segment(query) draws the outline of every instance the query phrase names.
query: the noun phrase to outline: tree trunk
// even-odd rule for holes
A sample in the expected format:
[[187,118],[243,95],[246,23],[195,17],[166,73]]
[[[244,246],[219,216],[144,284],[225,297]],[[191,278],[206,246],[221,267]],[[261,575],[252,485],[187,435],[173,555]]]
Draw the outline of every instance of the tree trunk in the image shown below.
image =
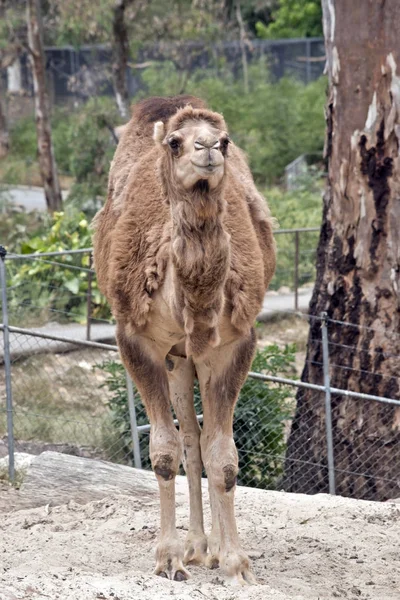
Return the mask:
[[6,116],[3,104],[0,98],[0,159],[5,157],[9,150],[9,135]]
[[112,65],[115,93],[118,109],[122,118],[129,119],[129,97],[127,83],[127,69],[129,54],[129,47],[128,34],[125,22],[125,10],[130,3],[134,0],[115,0],[113,11],[113,65]]
[[244,86],[244,90],[245,94],[249,93],[248,67],[247,59],[246,46],[246,37],[244,25],[241,11],[240,2],[241,1],[237,0],[236,9],[236,16],[239,27],[240,37],[240,44],[242,61],[242,65]]
[[[329,320],[329,343],[331,386],[399,399],[400,335],[400,168],[399,147],[400,125],[400,3],[396,0],[322,0],[329,81],[329,95],[326,111],[327,122],[326,153],[328,164],[328,183],[324,199],[323,218],[317,257],[317,279],[310,306],[311,320],[303,382],[322,383],[322,352],[319,314],[326,310]],[[332,395],[332,409],[336,486],[337,494],[359,498],[378,500],[400,496],[400,410],[389,405]],[[307,390],[298,392],[296,412],[288,442],[284,486],[287,491],[313,493],[328,491],[324,401],[323,395]]]
[[40,0],[27,0],[27,17],[29,52],[34,85],[35,108],[39,163],[48,210],[52,212],[62,209],[62,200],[52,142],[51,133],[49,96],[46,88],[45,71],[45,60],[43,46],[42,26],[40,6]]

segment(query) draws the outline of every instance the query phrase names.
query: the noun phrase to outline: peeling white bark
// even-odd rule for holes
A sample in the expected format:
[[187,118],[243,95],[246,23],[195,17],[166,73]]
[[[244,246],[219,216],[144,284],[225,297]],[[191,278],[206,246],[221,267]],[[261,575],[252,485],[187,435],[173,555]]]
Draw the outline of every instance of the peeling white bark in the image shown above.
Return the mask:
[[330,38],[331,42],[334,42],[335,28],[335,7],[334,0],[328,0],[328,7],[330,15]]
[[378,115],[377,102],[377,95],[376,90],[373,95],[373,98],[368,110],[367,120],[366,121],[365,126],[365,130],[368,132],[372,132],[373,129],[377,120]]
[[351,146],[351,150],[353,151],[357,150],[359,142],[360,132],[360,131],[356,129],[353,133],[351,137],[351,142],[350,140]]
[[366,214],[366,197],[364,189],[361,189],[360,202],[360,217],[361,219],[365,218]]
[[336,46],[334,46],[332,52],[332,82],[337,85],[339,82],[340,63],[338,51]]
[[390,276],[392,283],[393,288],[397,293],[398,289],[397,280],[396,271],[393,267],[391,270],[391,272]]
[[116,101],[119,112],[122,118],[128,118],[128,109],[124,100],[122,96],[119,92],[116,92]]
[[323,27],[325,42],[326,53],[326,57],[327,57],[325,66],[324,73],[329,75],[331,78],[332,70],[332,64],[333,60],[332,53],[332,49],[334,44],[335,26],[335,0],[322,0],[323,18]]

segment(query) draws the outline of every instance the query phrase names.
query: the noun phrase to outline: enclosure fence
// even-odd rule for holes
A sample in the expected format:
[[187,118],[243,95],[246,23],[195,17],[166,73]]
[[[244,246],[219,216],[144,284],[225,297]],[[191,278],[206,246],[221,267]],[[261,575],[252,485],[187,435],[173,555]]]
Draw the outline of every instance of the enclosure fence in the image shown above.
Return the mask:
[[[79,101],[97,95],[113,95],[112,72],[112,53],[110,45],[96,45],[83,45],[79,49],[71,46],[57,47],[49,47],[45,48],[46,70],[51,100],[55,104],[62,104],[71,99]],[[233,40],[216,43],[190,42],[144,44],[139,50],[135,61],[129,60],[127,75],[129,93],[132,97],[145,87],[142,77],[143,70],[151,66],[158,66],[168,63],[173,64],[178,72],[192,73],[198,70],[221,72],[224,67],[237,78],[241,76],[243,49],[239,40]],[[246,44],[245,50],[248,63],[264,60],[267,62],[272,79],[277,80],[283,77],[294,77],[306,83],[316,80],[322,75],[325,64],[325,50],[323,38],[300,38],[296,39],[268,40],[255,39]],[[26,55],[21,58],[21,73],[24,89],[33,91],[33,84]],[[6,69],[0,75],[6,76]]]
[[[107,306],[98,289],[89,254],[91,249],[28,255],[14,255],[1,251],[0,274],[3,345],[0,349],[0,361],[3,365],[0,381],[0,437],[3,441],[3,454],[9,453],[9,479],[15,479],[14,453],[20,451],[36,453],[50,449],[149,469],[149,425],[140,396],[121,363],[115,343],[115,330]],[[380,422],[392,421],[400,408],[400,400],[333,387],[330,380],[331,367],[347,369],[347,355],[355,352],[356,348],[342,344],[340,364],[330,365],[332,350],[337,344],[330,332],[331,327],[360,327],[356,324],[335,322],[325,314],[315,315],[300,312],[294,308],[287,313],[299,321],[318,322],[318,342],[322,349],[317,367],[318,381],[300,381],[295,375],[292,356],[287,348],[279,351],[275,346],[266,346],[257,356],[239,397],[235,412],[234,435],[239,457],[239,485],[308,493],[328,492],[375,500],[383,500],[400,494],[400,481],[396,467],[400,462],[400,445],[377,431],[358,444],[356,437],[363,435],[360,419],[376,413],[380,415]],[[340,412],[343,401],[354,413],[354,434],[350,432],[344,441]],[[310,230],[288,231],[295,241],[294,256],[298,258],[294,283],[299,280],[299,239]],[[199,421],[202,421],[200,394],[195,385],[195,404]],[[300,427],[306,430],[296,441],[296,432]],[[359,378],[369,374],[360,369]],[[303,418],[299,425],[298,415],[302,410]]]

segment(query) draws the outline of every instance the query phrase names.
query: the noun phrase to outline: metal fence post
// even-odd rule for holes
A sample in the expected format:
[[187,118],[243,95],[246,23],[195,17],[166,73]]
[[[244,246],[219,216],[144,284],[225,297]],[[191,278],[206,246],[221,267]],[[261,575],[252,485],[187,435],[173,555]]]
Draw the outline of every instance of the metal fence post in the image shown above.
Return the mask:
[[92,294],[92,256],[90,252],[89,257],[89,267],[88,278],[87,301],[87,314],[86,335],[86,339],[90,342],[91,334],[91,316]]
[[4,352],[5,381],[6,385],[6,400],[7,422],[8,453],[9,455],[9,479],[13,482],[15,478],[14,453],[13,409],[12,402],[11,370],[10,349],[9,337],[8,320],[7,293],[7,282],[5,260],[7,252],[3,246],[0,246],[0,279],[2,303],[3,332]]
[[306,83],[309,84],[311,80],[311,43],[309,39],[307,37],[306,42]]
[[295,230],[295,259],[294,282],[294,293],[295,307],[295,311],[298,311],[299,302],[298,301],[298,296],[299,274],[299,242],[300,244],[299,235],[299,231]]
[[325,393],[325,417],[326,429],[327,451],[328,464],[329,482],[329,494],[336,495],[335,482],[334,457],[332,424],[331,399],[331,393],[329,367],[329,351],[328,342],[327,319],[327,313],[322,311],[321,316],[322,345],[323,353],[323,369]]
[[136,413],[135,407],[134,396],[133,384],[131,379],[127,371],[126,372],[127,391],[128,397],[128,402],[130,421],[131,432],[132,438],[133,448],[134,462],[135,468],[142,469],[141,460],[139,438],[137,426]]

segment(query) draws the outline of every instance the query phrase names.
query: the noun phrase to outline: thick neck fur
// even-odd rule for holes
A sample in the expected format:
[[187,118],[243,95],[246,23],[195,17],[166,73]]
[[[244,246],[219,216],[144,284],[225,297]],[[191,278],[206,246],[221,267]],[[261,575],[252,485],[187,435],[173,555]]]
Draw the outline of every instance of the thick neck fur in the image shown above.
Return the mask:
[[219,344],[218,323],[223,307],[224,287],[230,264],[230,251],[229,236],[225,230],[223,222],[225,213],[224,180],[214,189],[210,190],[206,181],[200,181],[192,190],[185,190],[171,178],[163,177],[163,185],[166,199],[170,206],[172,223],[171,252],[175,283],[175,316],[182,324],[187,335],[186,350],[187,354],[197,356],[203,353],[209,345],[215,346]]

